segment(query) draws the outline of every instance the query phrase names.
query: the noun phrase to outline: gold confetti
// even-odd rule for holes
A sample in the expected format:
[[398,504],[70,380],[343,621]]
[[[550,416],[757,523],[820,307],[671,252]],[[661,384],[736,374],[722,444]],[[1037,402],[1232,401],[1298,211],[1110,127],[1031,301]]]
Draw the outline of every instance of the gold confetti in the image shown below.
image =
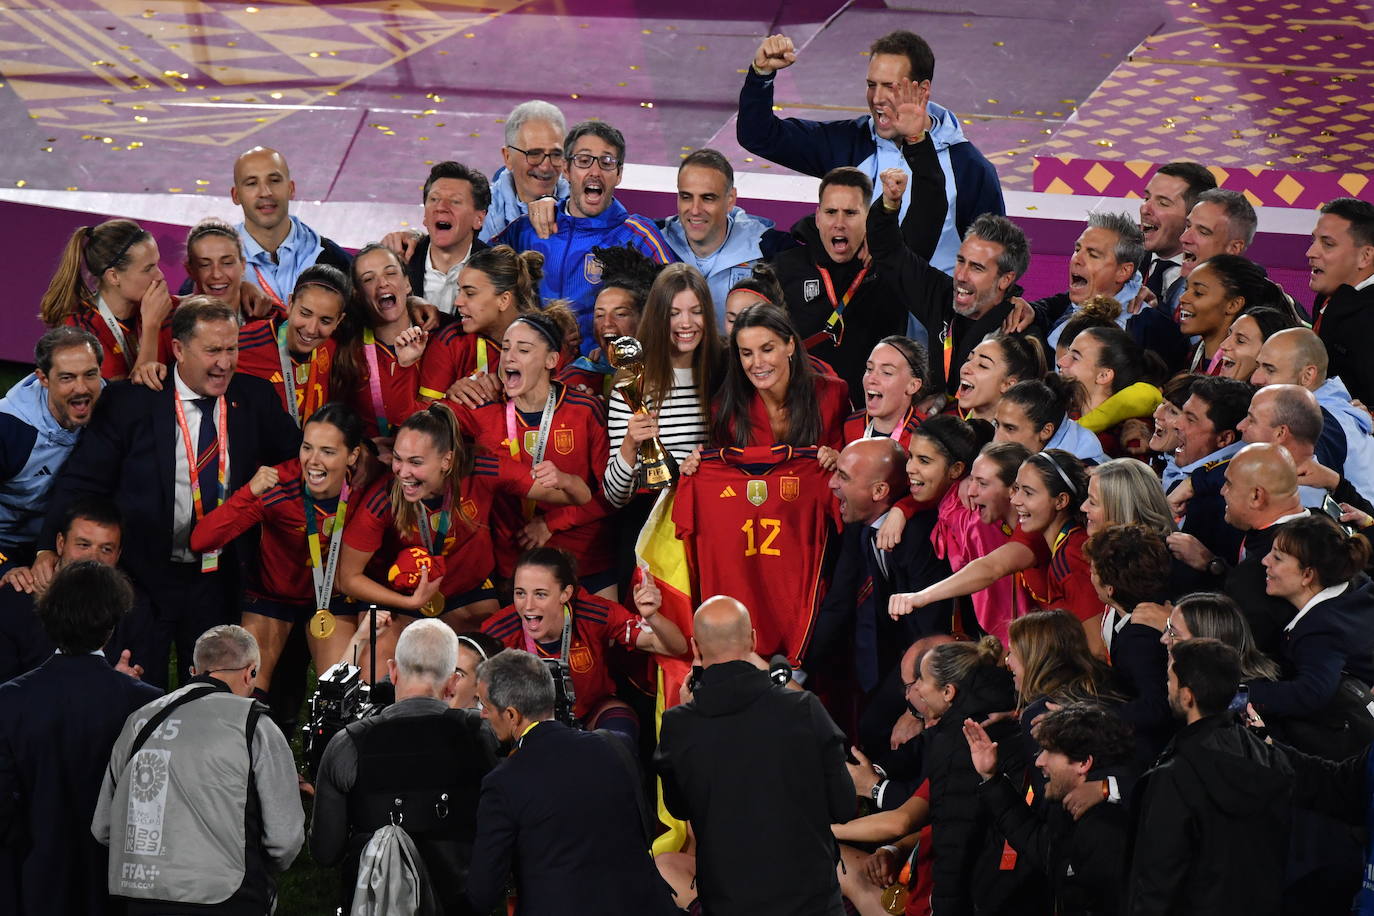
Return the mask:
[[624,87],[628,85],[625,81],[621,81],[616,83],[617,87]]
[[1105,139],[1095,141],[1096,145],[1109,148],[1113,146],[1113,141]]
[[41,151],[46,153],[50,153],[53,151],[53,147],[49,146],[41,147]]
[[466,33],[462,36],[466,39],[472,39],[476,37],[475,33],[470,32]]
[[648,109],[652,109],[654,106],[654,102],[641,102],[640,107]]
[[311,58],[318,58],[321,56],[319,51],[312,51],[307,55]]
[[258,8],[250,6],[245,8],[245,12],[250,14],[258,12]]
[[428,141],[430,138],[426,136],[421,136],[417,139],[420,141]]
[[171,193],[181,193],[183,189],[175,187],[170,187],[166,190]]
[[1005,41],[996,41],[992,44],[996,47],[1005,47]]
[[270,92],[270,97],[274,99],[280,99],[284,96],[282,92]]
[[131,150],[138,149],[142,148],[144,144],[140,141],[133,141],[128,144],[128,148]]
[[109,144],[113,142],[113,138],[109,137],[102,137],[101,142],[105,144]]
[[632,71],[640,69],[638,65],[630,65],[629,67]]
[[334,57],[332,56],[337,56],[337,51],[332,51],[332,50],[327,52],[329,56]]
[[147,116],[141,115],[136,115],[134,118],[135,121],[139,123],[145,123],[149,120]]
[[577,93],[573,93],[569,95],[571,99],[576,100],[580,98],[580,95]]
[[27,181],[23,179],[16,180],[16,186],[21,188],[27,186]]
[[695,50],[700,51],[705,51],[707,50],[707,46],[703,45],[700,45],[696,46]]
[[201,179],[197,179],[195,183],[199,186],[207,186],[210,184],[209,180]]
[[235,41],[226,41],[226,47],[237,47],[237,42]]
[[79,190],[78,186],[69,186],[65,189],[68,191],[75,191]]
[[434,122],[436,123],[432,126],[438,127],[442,127],[446,126],[446,122]]
[[986,100],[990,104],[997,104],[999,103],[997,99],[990,98]]

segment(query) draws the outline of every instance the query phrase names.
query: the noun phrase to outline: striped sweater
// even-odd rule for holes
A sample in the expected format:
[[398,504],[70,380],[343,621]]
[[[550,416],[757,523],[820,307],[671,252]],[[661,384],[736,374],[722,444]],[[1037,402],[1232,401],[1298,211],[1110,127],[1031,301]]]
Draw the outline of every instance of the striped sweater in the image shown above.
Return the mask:
[[[699,402],[691,368],[674,369],[673,386],[662,406],[657,408],[660,437],[669,452],[680,463],[696,448],[707,442],[709,418],[708,408]],[[638,465],[632,466],[626,463],[620,454],[620,446],[626,434],[631,411],[619,391],[613,391],[608,409],[610,452],[604,482],[605,496],[611,504],[618,507],[627,504],[638,488]]]

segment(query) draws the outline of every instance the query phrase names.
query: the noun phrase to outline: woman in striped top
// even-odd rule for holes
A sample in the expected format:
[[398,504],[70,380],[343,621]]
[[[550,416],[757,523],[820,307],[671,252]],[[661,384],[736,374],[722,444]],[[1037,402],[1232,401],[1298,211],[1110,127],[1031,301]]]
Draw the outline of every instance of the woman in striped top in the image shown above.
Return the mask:
[[639,325],[644,355],[642,394],[650,413],[632,414],[620,391],[613,391],[609,405],[609,441],[615,444],[609,456],[604,483],[606,499],[615,507],[627,506],[641,484],[637,447],[657,435],[679,464],[707,440],[710,399],[720,378],[723,356],[710,289],[700,271],[686,264],[673,264],[662,269],[650,290]]

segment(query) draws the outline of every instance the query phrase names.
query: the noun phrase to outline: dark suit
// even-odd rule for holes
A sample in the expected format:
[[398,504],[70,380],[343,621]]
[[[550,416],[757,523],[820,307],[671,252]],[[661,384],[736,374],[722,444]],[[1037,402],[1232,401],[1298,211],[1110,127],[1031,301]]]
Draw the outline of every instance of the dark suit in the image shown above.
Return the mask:
[[477,831],[466,892],[477,913],[489,913],[502,902],[507,875],[514,871],[518,897],[517,916],[673,916],[679,912],[650,858],[636,794],[640,789],[619,752],[607,742],[620,739],[571,729],[552,720],[536,724],[509,758],[484,778],[477,813]]
[[1236,602],[1251,631],[1252,636],[1258,649],[1272,658],[1278,658],[1282,642],[1283,628],[1296,613],[1296,609],[1287,600],[1268,595],[1265,588],[1266,578],[1262,561],[1269,552],[1279,526],[1271,525],[1262,529],[1253,529],[1245,532],[1242,547],[1244,557],[1227,573],[1222,591]]
[[104,914],[108,909],[106,872],[109,852],[91,836],[91,821],[111,749],[129,714],[162,693],[112,669],[104,659],[93,655],[53,655],[39,667],[0,686],[0,912],[16,914]]
[[[424,299],[426,272],[429,266],[429,251],[431,240],[427,234],[417,239],[414,248],[406,266],[407,277],[410,283],[413,295]],[[469,257],[490,246],[473,233]],[[440,317],[442,321],[452,320],[452,314],[446,314],[441,310]],[[431,303],[437,307],[439,303]],[[454,303],[449,303],[451,308]]]
[[[201,573],[198,563],[173,563],[174,479],[178,444],[173,369],[160,392],[122,381],[108,385],[98,402],[91,422],[56,482],[39,545],[51,550],[65,510],[77,498],[89,495],[112,496],[123,515],[124,536],[120,564],[136,585],[137,602],[112,641],[111,650],[132,649],[134,662],[144,666],[148,682],[165,686],[168,648],[175,637],[180,665],[188,666],[195,638],[208,627],[237,618],[238,560],[232,544],[225,550],[216,573]],[[301,434],[282,407],[276,389],[264,380],[236,373],[231,379],[226,395],[230,469],[225,497],[248,483],[260,466],[277,464],[297,454]]]
[[53,653],[54,647],[41,626],[35,607],[36,595],[13,590],[9,585],[0,586],[0,684],[37,667]]

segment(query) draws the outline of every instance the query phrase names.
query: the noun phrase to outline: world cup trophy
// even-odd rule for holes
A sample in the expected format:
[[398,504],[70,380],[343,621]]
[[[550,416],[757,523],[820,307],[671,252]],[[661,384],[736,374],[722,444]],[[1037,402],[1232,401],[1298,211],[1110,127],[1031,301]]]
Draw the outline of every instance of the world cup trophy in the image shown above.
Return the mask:
[[[641,391],[644,370],[642,344],[635,337],[621,336],[612,341],[606,351],[607,361],[618,370],[613,385],[633,412],[647,414]],[[647,489],[660,490],[672,486],[679,477],[679,470],[676,462],[658,436],[638,445],[638,460],[643,469],[643,484]]]

